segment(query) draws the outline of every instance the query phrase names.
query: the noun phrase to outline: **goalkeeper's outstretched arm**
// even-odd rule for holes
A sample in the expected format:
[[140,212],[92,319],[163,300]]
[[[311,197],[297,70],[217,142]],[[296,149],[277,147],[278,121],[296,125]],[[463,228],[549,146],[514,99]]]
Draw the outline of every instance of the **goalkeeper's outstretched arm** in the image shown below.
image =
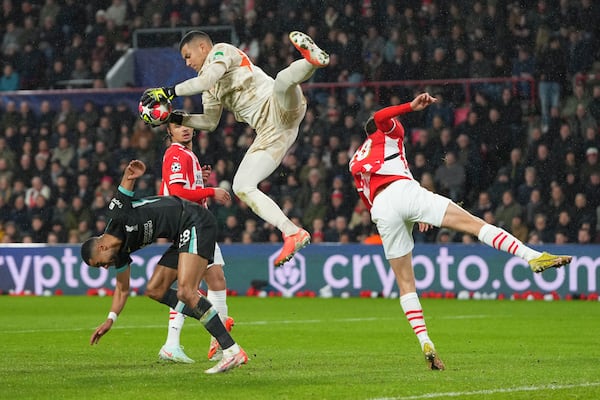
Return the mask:
[[210,131],[211,132],[215,130],[219,124],[223,108],[219,105],[220,106],[204,106],[204,113],[200,114],[192,114],[183,116],[182,121],[179,125],[184,125],[195,129],[202,130]]

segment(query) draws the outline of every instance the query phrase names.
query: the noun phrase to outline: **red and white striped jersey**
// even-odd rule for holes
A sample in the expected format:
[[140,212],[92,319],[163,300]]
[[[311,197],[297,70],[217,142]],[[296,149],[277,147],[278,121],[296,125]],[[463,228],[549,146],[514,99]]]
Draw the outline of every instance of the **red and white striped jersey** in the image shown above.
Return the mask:
[[370,135],[367,139],[357,150],[349,163],[349,167],[354,179],[359,194],[366,205],[370,209],[378,188],[400,179],[414,179],[405,156],[405,150],[403,142],[405,133],[403,125],[393,117],[412,111],[409,102],[401,105],[388,107],[378,111],[373,115],[378,130]]
[[[160,191],[160,195],[172,195],[172,185],[177,184],[182,184],[184,189],[194,191],[198,189],[204,188],[202,176],[202,169],[199,161],[194,152],[183,145],[178,143],[172,143],[166,151],[163,157],[162,172],[162,179]],[[200,203],[206,206],[206,198]]]

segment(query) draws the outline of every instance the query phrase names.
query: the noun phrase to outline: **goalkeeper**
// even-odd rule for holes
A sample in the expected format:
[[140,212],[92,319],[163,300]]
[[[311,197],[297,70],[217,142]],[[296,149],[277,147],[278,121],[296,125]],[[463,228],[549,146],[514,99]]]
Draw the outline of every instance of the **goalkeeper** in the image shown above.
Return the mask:
[[224,43],[213,43],[209,35],[201,31],[190,31],[182,39],[179,46],[180,52],[187,65],[198,73],[197,77],[189,79],[172,87],[146,89],[140,101],[147,105],[165,98],[170,99],[176,96],[190,96],[202,93],[203,113],[183,116],[181,121],[174,122],[198,129],[212,131],[218,127],[223,108],[230,110],[238,121],[246,123],[256,131],[256,138],[241,161],[233,181],[233,190],[240,199],[249,205],[256,214],[279,229],[284,239],[283,247],[275,262],[275,266],[280,266],[311,241],[307,231],[295,225],[282,211],[274,201],[258,189],[258,184],[273,173],[297,138],[299,126],[306,112],[306,102],[299,84],[309,79],[317,68],[326,67],[329,62],[329,55],[320,49],[309,36],[300,32],[292,32],[289,36],[292,43],[300,52],[304,58],[293,62],[273,79],[252,63],[246,54],[234,46]]

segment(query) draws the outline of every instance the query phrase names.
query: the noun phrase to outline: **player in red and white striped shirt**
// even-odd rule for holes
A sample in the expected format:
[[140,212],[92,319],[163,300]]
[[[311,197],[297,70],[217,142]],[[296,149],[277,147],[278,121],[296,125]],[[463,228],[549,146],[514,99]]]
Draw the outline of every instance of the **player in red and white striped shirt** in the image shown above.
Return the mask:
[[403,141],[405,134],[403,126],[395,117],[414,111],[421,111],[437,100],[426,92],[417,96],[412,102],[384,108],[376,112],[365,124],[367,139],[352,157],[349,166],[360,196],[368,208],[381,236],[385,254],[395,274],[401,296],[400,301],[403,310],[420,343],[430,369],[445,369],[444,364],[438,356],[428,335],[421,305],[417,295],[412,260],[413,239],[412,232],[414,224],[418,222],[420,231],[426,231],[432,226],[448,228],[477,236],[480,241],[499,250],[521,257],[528,262],[534,272],[541,272],[548,268],[559,267],[569,263],[572,256],[556,256],[545,252],[541,253],[526,246],[509,233],[474,216],[447,198],[431,192],[424,188],[413,178],[406,159]]
[[[192,150],[193,128],[181,125],[181,118],[185,113],[179,110],[174,110],[166,127],[172,143],[167,149],[163,157],[160,195],[172,195],[207,206],[207,198],[212,197],[221,204],[230,199],[229,192],[221,188],[204,187],[203,170],[197,157]],[[204,278],[207,285],[207,298],[213,305],[219,314],[227,330],[230,331],[234,322],[232,318],[228,316],[228,307],[226,301],[226,282],[223,270],[224,260],[218,243],[215,248],[214,262],[208,266]],[[194,362],[184,353],[180,343],[180,333],[184,323],[184,315],[172,309],[170,313],[168,335],[166,341],[159,352],[159,358],[171,361],[189,363]],[[210,360],[217,361],[222,358],[222,351],[217,341],[213,336],[210,343],[208,354]],[[158,263],[161,266],[177,265],[177,248],[166,254]],[[173,260],[168,260],[164,257],[173,257]]]

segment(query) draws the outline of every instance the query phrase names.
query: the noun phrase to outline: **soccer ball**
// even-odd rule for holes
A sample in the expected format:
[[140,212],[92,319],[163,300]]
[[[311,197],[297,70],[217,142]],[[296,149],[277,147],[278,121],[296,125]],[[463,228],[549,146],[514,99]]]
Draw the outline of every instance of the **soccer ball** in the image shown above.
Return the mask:
[[172,103],[168,100],[163,100],[160,102],[154,102],[146,106],[140,101],[138,108],[140,118],[149,125],[154,126],[159,126],[167,122],[171,113],[172,109]]

